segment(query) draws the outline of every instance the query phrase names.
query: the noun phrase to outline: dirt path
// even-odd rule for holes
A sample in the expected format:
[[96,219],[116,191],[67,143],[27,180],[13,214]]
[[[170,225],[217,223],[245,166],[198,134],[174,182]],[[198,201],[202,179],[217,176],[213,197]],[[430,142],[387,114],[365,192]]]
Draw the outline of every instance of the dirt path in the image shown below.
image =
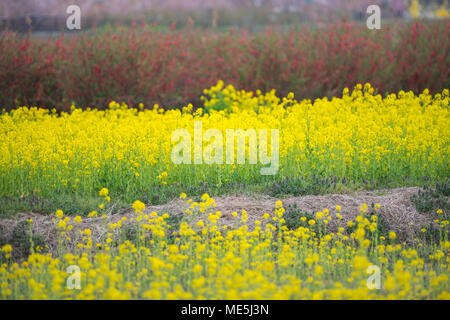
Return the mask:
[[[431,216],[421,213],[419,213],[410,199],[413,194],[416,194],[419,188],[415,187],[409,188],[402,188],[372,191],[356,192],[352,194],[343,194],[311,195],[296,197],[290,197],[282,199],[283,205],[286,209],[295,205],[297,209],[306,212],[314,213],[325,209],[329,209],[331,213],[335,213],[335,207],[340,204],[344,222],[354,219],[359,212],[359,206],[364,203],[370,206],[377,203],[381,206],[379,212],[391,229],[405,232],[409,232],[412,228],[417,230],[423,225],[431,222]],[[249,217],[249,225],[253,225],[254,221],[262,218],[263,214],[266,212],[272,213],[275,207],[275,202],[280,198],[273,198],[268,196],[258,195],[252,197],[235,195],[233,196],[215,197],[216,205],[215,210],[221,211],[223,215],[221,219],[223,224],[233,224],[232,212],[240,212],[245,209]],[[173,214],[181,215],[187,207],[183,201],[176,200],[164,205],[154,206],[148,207],[147,211],[166,212]],[[331,228],[335,227],[334,223],[330,223]]]
[[[297,209],[307,212],[314,213],[328,208],[332,214],[338,204],[342,209],[342,215],[345,222],[355,218],[359,211],[359,206],[364,203],[370,206],[377,203],[381,205],[380,213],[391,229],[405,232],[409,232],[413,229],[417,230],[421,226],[428,223],[433,219],[428,215],[418,212],[410,200],[411,196],[418,192],[418,187],[358,192],[351,194],[312,195],[297,197],[289,197],[282,199],[284,207],[288,210],[290,206],[296,205]],[[255,220],[261,219],[265,212],[273,212],[277,198],[262,195],[246,196],[235,195],[229,196],[215,197],[216,205],[215,211],[221,211],[223,215],[221,219],[222,224],[233,224],[232,212],[246,210],[249,217],[248,223],[251,228]],[[0,237],[9,238],[18,222],[33,218],[33,232],[41,235],[47,240],[54,236],[54,226],[50,216],[28,213],[22,213],[12,218],[0,220]],[[168,213],[172,215],[183,215],[188,206],[184,200],[175,200],[167,204],[154,206],[147,206],[146,212]],[[101,237],[102,222],[100,218],[84,218],[81,227],[97,230]],[[135,214],[131,209],[108,217],[109,222],[116,222],[124,216],[131,217]],[[336,227],[332,222],[330,228]]]

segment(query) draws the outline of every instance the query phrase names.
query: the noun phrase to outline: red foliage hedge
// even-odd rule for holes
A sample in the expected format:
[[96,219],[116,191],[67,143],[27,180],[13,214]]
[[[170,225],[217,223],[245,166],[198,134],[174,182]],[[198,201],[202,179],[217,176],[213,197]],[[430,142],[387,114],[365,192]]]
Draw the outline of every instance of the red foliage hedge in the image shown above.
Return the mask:
[[254,34],[241,30],[218,32],[185,30],[161,32],[148,27],[98,33],[91,35],[84,34],[46,39],[9,33],[0,34],[0,107],[8,110],[21,105],[46,107],[67,110],[72,103],[82,107],[105,107],[111,100],[122,101],[135,105],[142,102],[148,107],[156,103],[166,107],[178,107],[191,102],[199,106],[202,90],[216,84],[219,79],[243,89],[264,91],[274,89],[283,95],[293,91],[297,98],[313,98],[340,95],[344,87],[352,87],[357,83],[370,82],[380,93],[412,90],[417,92],[427,88],[433,93],[449,87],[450,48],[450,23],[445,21],[436,22],[403,23],[370,32],[364,25],[340,23],[317,29],[298,29],[287,33],[271,29]]

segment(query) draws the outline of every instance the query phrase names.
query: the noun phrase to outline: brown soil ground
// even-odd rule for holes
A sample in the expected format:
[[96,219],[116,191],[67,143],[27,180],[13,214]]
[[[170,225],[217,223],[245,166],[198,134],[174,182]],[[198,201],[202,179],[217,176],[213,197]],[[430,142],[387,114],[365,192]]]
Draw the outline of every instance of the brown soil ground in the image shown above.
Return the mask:
[[[377,203],[381,205],[379,213],[392,230],[406,233],[420,229],[421,226],[427,225],[433,220],[430,215],[419,213],[410,199],[412,195],[417,193],[420,188],[414,187],[409,188],[403,188],[383,190],[357,192],[350,194],[311,195],[296,197],[289,197],[281,199],[283,204],[286,209],[290,206],[296,205],[297,209],[306,212],[314,213],[325,209],[329,209],[330,213],[334,213],[337,205],[341,205],[341,213],[343,217],[342,225],[348,221],[354,219],[359,213],[359,206],[365,203],[369,206]],[[250,197],[238,195],[233,196],[215,197],[216,206],[215,210],[222,213],[222,224],[232,225],[234,220],[231,214],[235,211],[239,213],[244,209],[249,217],[247,225],[251,228],[255,220],[263,220],[262,216],[266,212],[270,213],[274,211],[275,207],[275,202],[280,198],[273,198],[268,196],[258,195]],[[164,205],[148,207],[148,211],[165,212],[178,215],[182,214],[187,207],[183,201],[176,200]],[[332,222],[329,227],[334,230],[337,226]]]

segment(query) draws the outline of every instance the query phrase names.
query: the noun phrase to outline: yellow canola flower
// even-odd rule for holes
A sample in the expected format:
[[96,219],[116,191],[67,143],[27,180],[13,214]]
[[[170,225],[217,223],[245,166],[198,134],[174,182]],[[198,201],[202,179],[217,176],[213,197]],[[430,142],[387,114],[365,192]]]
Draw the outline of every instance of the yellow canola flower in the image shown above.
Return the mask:
[[137,200],[133,203],[132,208],[137,212],[141,212],[145,210],[145,204],[142,202],[138,200]]
[[91,211],[88,215],[88,217],[97,217],[98,216],[98,212],[96,211]]
[[61,220],[63,216],[63,211],[61,210],[57,210],[55,213],[56,217],[60,218]]
[[397,236],[395,232],[394,231],[390,231],[392,232],[389,232],[389,239],[393,240],[396,239]]
[[103,188],[99,191],[99,195],[103,197],[104,197],[108,196],[109,190],[107,188]]

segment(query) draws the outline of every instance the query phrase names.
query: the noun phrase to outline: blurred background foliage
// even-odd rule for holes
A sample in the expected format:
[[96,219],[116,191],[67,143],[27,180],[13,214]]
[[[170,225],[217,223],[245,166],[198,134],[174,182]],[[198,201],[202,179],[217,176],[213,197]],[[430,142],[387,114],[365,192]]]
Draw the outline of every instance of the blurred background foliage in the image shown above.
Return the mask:
[[176,27],[218,28],[243,27],[252,30],[256,30],[270,24],[283,25],[289,25],[302,23],[319,24],[336,20],[361,21],[365,19],[367,6],[376,4],[381,7],[383,19],[440,19],[449,17],[448,0],[295,0],[142,0],[3,0],[0,4],[1,29],[6,30],[52,32],[65,30],[66,9],[69,5],[76,4],[81,8],[84,28],[99,27],[111,24],[128,24],[139,23],[156,24],[163,28]]

